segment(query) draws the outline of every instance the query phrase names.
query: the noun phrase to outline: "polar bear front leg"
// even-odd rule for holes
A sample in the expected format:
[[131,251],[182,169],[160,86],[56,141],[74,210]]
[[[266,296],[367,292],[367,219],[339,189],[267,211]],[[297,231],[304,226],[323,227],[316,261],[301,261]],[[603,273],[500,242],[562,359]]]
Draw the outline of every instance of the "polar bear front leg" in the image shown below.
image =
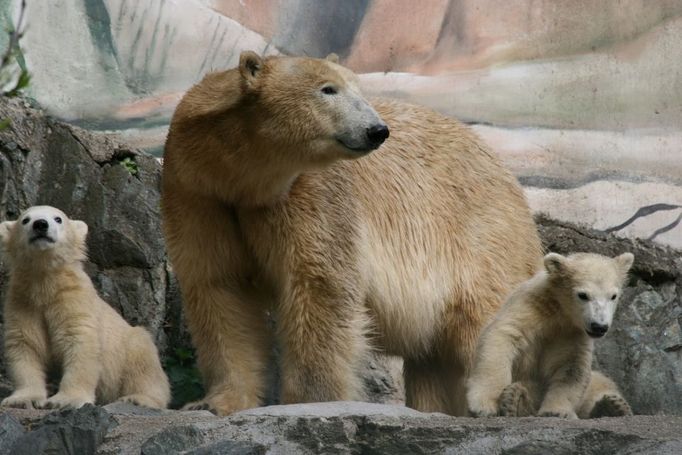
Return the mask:
[[9,375],[15,388],[14,392],[0,403],[0,406],[5,406],[23,408],[32,408],[46,398],[46,367],[48,360],[47,336],[36,315],[16,307],[13,302],[8,301],[5,310],[4,356],[6,360]]
[[577,411],[589,383],[591,375],[591,352],[576,352],[571,356],[566,358],[564,362],[550,378],[548,388],[537,415],[544,417],[558,417],[572,419],[578,419]]
[[101,347],[99,335],[99,325],[95,315],[90,312],[90,296],[76,292],[62,294],[62,299],[49,308],[46,317],[52,332],[52,348],[62,360],[62,368],[63,374],[59,386],[59,390],[56,394],[40,403],[40,407],[47,408],[60,408],[69,407],[78,408],[88,403],[94,403],[96,390],[101,371]]
[[236,287],[207,282],[187,287],[183,291],[185,313],[197,354],[197,362],[206,390],[206,396],[201,400],[185,404],[183,410],[208,410],[220,416],[224,416],[245,409],[259,406],[266,389],[266,371],[270,344],[265,313],[258,304],[235,292]]
[[479,341],[473,370],[467,382],[467,402],[470,415],[477,417],[495,416],[499,414],[499,399],[504,389],[512,383],[513,378],[512,373],[513,363],[519,351],[519,346],[514,341],[517,337],[513,326],[505,330],[498,330],[495,321],[481,336]]
[[37,352],[30,346],[22,340],[10,338],[6,340],[6,345],[5,356],[8,362],[8,368],[10,376],[15,387],[14,393],[2,400],[0,406],[6,406],[20,408],[32,408],[39,405],[46,397],[46,385],[44,364]]
[[361,399],[363,395],[362,386],[358,371],[368,347],[365,334],[367,324],[360,301],[351,289],[337,288],[342,283],[314,283],[298,283],[280,303],[278,315],[278,330],[282,343],[282,403],[353,400]]

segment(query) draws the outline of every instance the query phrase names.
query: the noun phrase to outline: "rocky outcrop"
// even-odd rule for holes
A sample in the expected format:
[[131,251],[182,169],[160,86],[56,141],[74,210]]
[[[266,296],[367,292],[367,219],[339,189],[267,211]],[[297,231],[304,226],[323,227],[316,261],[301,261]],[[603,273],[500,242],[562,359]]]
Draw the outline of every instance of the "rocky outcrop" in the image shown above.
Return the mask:
[[[110,405],[104,408],[87,406],[77,411],[61,411],[45,416],[45,411],[10,410],[0,416],[0,426],[4,419],[12,419],[12,430],[20,433],[11,447],[14,453],[26,453],[25,447],[50,447],[53,454],[77,453],[82,454],[95,453],[79,441],[79,435],[88,442],[103,438],[96,451],[100,454],[206,454],[325,453],[348,454],[370,453],[459,454],[610,454],[617,453],[640,454],[674,454],[682,452],[682,417],[641,416],[572,421],[555,418],[488,418],[484,419],[456,418],[440,414],[425,414],[400,406],[350,402],[334,402],[299,405],[276,406],[247,410],[226,418],[217,418],[208,412],[152,411],[125,404]],[[17,422],[23,422],[27,432]]]

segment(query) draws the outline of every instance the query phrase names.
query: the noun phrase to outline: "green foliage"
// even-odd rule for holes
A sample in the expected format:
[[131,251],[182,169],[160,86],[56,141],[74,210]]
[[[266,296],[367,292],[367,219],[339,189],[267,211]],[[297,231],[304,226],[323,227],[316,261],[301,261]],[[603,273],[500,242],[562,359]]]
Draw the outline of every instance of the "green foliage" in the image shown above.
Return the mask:
[[138,165],[137,164],[132,157],[127,157],[125,158],[124,158],[120,161],[121,165],[125,167],[131,175],[136,176],[137,176],[139,171],[138,169]]
[[[18,95],[29,85],[31,77],[28,71],[23,53],[20,47],[19,42],[23,35],[21,28],[26,7],[25,0],[21,4],[16,28],[9,18],[6,25],[6,30],[8,34],[8,42],[7,47],[0,61],[0,91],[3,96],[13,97]],[[6,129],[10,124],[10,119],[2,119],[0,122],[0,131]]]
[[176,409],[189,402],[198,400],[203,397],[204,393],[199,371],[196,366],[194,352],[188,349],[182,348],[175,348],[173,356],[167,358],[164,363],[164,368],[168,376],[171,385],[172,395],[171,407]]

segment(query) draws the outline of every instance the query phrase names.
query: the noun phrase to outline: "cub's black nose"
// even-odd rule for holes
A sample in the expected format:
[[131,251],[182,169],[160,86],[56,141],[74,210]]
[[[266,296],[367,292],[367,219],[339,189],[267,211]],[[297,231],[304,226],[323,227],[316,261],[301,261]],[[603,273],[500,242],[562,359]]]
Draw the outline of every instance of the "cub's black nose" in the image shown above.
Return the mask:
[[368,141],[371,145],[371,146],[375,148],[379,146],[388,138],[390,133],[388,127],[384,124],[377,124],[367,128],[366,132]]
[[598,336],[603,336],[608,330],[609,326],[596,323],[591,323],[590,326],[590,331],[593,335]]
[[32,226],[33,230],[37,232],[45,232],[48,230],[49,226],[48,222],[44,219],[37,219],[39,220],[35,220]]

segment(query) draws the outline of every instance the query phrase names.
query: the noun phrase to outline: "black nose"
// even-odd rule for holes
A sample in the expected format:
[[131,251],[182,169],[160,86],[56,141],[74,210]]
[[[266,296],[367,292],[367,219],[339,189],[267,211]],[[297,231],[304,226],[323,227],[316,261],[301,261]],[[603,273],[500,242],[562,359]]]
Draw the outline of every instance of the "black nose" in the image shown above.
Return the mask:
[[48,222],[46,220],[42,219],[38,219],[37,221],[36,219],[32,225],[33,230],[39,232],[45,232],[48,230],[49,226]]
[[609,327],[608,325],[604,325],[596,323],[591,323],[590,326],[590,330],[593,334],[598,336],[602,336],[608,331]]
[[377,124],[367,128],[366,134],[368,141],[375,148],[382,144],[389,136],[390,133],[388,127],[384,124]]

